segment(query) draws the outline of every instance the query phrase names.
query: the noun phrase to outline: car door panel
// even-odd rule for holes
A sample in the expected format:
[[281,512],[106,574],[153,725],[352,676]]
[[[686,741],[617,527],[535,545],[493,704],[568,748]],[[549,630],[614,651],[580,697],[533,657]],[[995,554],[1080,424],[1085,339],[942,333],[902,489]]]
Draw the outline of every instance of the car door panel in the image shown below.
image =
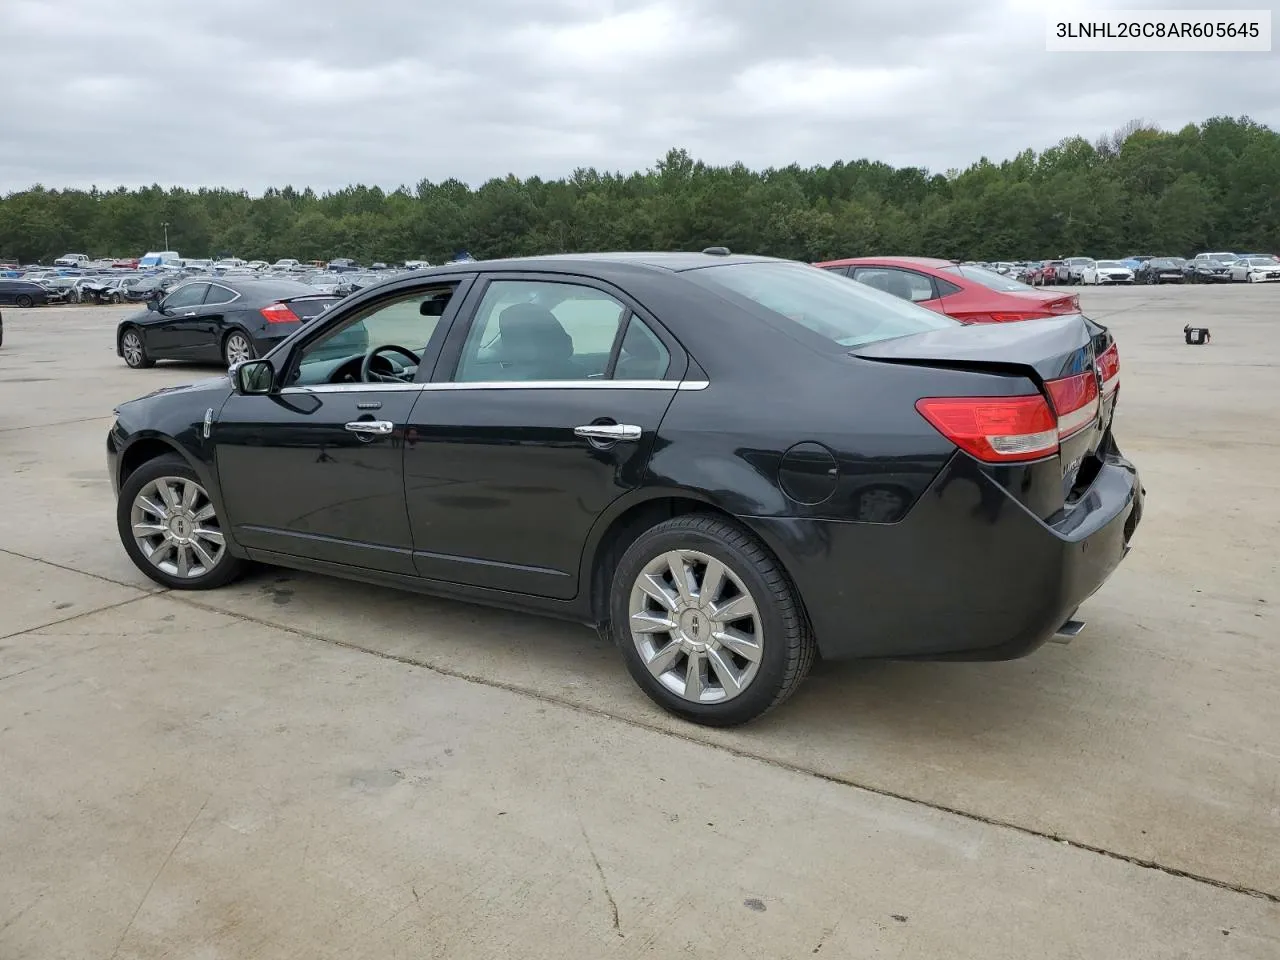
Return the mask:
[[[412,543],[404,507],[403,448],[406,425],[420,392],[412,385],[397,388],[361,383],[360,388],[289,388],[274,396],[232,395],[223,406],[214,429],[219,482],[236,541],[250,548],[397,573],[413,574]],[[387,436],[353,432],[347,424],[376,421],[393,424]]]
[[[431,579],[561,599],[575,597],[582,549],[594,521],[620,496],[639,485],[664,414],[676,392],[677,382],[654,384],[652,388],[616,389],[607,380],[594,387],[519,384],[461,389],[427,389],[413,411],[405,448],[405,487],[417,574]],[[575,435],[575,429],[600,422],[639,427],[638,439],[601,442]]]
[[177,288],[162,300],[145,325],[146,346],[149,354],[155,358],[192,359],[189,346],[184,340],[185,325],[198,314],[209,284],[197,282],[184,284]]

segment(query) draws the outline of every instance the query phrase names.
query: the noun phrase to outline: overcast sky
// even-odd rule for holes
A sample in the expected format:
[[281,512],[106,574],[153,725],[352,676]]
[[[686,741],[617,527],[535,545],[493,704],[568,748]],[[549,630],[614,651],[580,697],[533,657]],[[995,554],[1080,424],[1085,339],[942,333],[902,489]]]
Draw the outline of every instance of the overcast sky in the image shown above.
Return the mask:
[[[271,184],[330,189],[357,182],[387,187],[455,177],[473,184],[501,175],[559,177],[582,165],[628,172],[649,167],[673,145],[715,164],[741,160],[753,168],[864,158],[943,171],[987,156],[997,161],[1029,146],[1041,150],[1076,132],[1094,138],[1138,116],[1171,129],[1215,115],[1246,115],[1280,129],[1280,59],[1276,53],[1188,54],[1046,53],[1044,0],[364,0],[172,0],[156,3],[104,0],[0,0],[0,194],[29,186],[212,185],[260,191]],[[1277,1],[1093,0],[1091,9],[1173,7],[1273,9]]]

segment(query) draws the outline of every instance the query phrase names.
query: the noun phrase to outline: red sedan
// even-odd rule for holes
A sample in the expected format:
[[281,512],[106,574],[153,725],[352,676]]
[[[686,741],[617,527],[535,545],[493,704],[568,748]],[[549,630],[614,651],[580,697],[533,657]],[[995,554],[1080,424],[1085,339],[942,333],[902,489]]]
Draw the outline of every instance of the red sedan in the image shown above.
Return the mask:
[[965,323],[1009,322],[1044,318],[1080,312],[1078,295],[1044,292],[986,269],[933,258],[907,257],[861,257],[818,263],[814,265],[836,272]]

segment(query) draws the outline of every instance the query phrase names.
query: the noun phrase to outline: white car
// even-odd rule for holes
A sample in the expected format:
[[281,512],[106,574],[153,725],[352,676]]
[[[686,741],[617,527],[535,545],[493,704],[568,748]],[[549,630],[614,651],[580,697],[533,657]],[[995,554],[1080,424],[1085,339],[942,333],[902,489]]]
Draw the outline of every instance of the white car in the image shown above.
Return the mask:
[[72,254],[65,254],[54,261],[54,267],[61,267],[82,268],[88,265],[90,261],[88,255],[81,253],[76,253]]
[[1265,257],[1252,257],[1238,259],[1230,264],[1229,271],[1232,281],[1243,282],[1273,282],[1280,281],[1280,262],[1273,258]]
[[1081,271],[1081,283],[1087,285],[1122,284],[1133,284],[1135,279],[1133,271],[1121,262],[1114,260],[1101,260],[1092,262]]
[[1082,282],[1082,273],[1085,268],[1096,263],[1089,257],[1071,257],[1064,260],[1057,268],[1057,278],[1059,283],[1068,285]]
[[271,265],[271,269],[282,271],[286,271],[293,270],[300,267],[299,260],[291,258],[281,258]]

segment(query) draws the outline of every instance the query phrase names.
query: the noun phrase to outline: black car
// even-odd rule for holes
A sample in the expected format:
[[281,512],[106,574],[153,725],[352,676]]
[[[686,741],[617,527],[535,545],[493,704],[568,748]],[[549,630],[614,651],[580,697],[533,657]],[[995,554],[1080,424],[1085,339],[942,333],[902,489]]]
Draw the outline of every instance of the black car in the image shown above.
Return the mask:
[[0,304],[11,304],[21,307],[29,307],[48,303],[50,299],[49,292],[45,287],[34,281],[22,279],[0,279]]
[[131,368],[148,368],[158,359],[234,363],[262,356],[308,321],[312,320],[341,298],[322,294],[306,284],[286,279],[192,279],[173,287],[163,298],[147,300],[147,310],[120,321],[116,336],[116,351]]
[[1185,258],[1153,258],[1142,262],[1135,273],[1135,282],[1141,284],[1183,283],[1186,279],[1185,269],[1187,264]]
[[[424,269],[352,296],[258,360],[241,363],[226,377],[162,391],[120,406],[106,442],[122,545],[142,572],[169,588],[206,589],[229,583],[248,559],[548,614],[596,625],[616,641],[635,680],[657,703],[690,720],[718,725],[746,722],[789,696],[816,657],[1007,659],[1027,654],[1057,632],[1078,630],[1077,607],[1105,581],[1128,551],[1145,496],[1135,469],[1118,451],[1111,429],[1120,365],[1111,333],[1080,315],[970,327],[837,275],[795,262],[723,254],[602,254],[463,263]],[[356,329],[368,350],[337,357],[332,345]]]
[[1213,258],[1198,257],[1184,264],[1183,272],[1186,279],[1194,283],[1231,283],[1230,269],[1227,261]]

